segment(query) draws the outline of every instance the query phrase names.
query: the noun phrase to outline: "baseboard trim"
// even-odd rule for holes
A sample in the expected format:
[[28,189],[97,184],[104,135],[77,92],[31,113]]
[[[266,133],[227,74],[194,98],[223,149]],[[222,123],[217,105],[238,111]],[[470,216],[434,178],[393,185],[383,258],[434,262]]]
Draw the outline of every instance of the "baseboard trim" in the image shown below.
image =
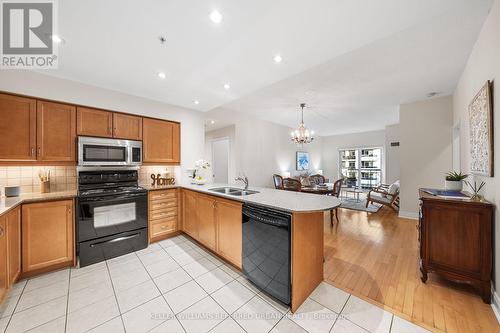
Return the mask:
[[492,295],[492,299],[491,306],[498,322],[500,323],[500,298],[492,286],[492,291],[491,289]]
[[403,211],[399,211],[399,217],[404,218],[418,220],[418,213]]

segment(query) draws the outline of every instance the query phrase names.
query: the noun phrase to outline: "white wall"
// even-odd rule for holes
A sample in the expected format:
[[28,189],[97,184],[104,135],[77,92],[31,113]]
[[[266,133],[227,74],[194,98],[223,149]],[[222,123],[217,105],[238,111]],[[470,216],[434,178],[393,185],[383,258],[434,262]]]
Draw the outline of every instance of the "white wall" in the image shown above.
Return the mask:
[[290,141],[290,136],[291,128],[248,116],[242,113],[227,109],[219,108],[207,113],[207,119],[223,119],[225,123],[229,123],[234,124],[235,133],[232,147],[234,162],[234,171],[233,175],[240,173],[245,173],[249,179],[250,186],[257,186],[272,187],[272,175],[275,173],[281,173],[285,171],[290,171],[292,175],[299,174],[295,169],[296,151],[309,151],[311,163],[309,172],[313,172],[318,169],[321,169],[321,147],[322,141],[320,137],[316,137],[312,144],[306,145],[302,148],[295,145]]
[[[32,71],[8,70],[2,70],[0,77],[0,90],[2,91],[28,95],[36,97],[50,99],[94,107],[177,121],[181,122],[181,169],[191,168],[196,160],[203,157],[204,149],[204,118],[201,112],[191,110],[143,98],[125,94],[110,90],[45,75]],[[188,179],[182,172],[183,180]]]
[[400,179],[400,146],[391,146],[391,142],[399,142],[400,140],[399,124],[392,125],[386,126],[385,131],[385,166],[386,164],[385,182],[389,184],[394,182]]
[[[461,150],[460,161],[462,172],[470,173],[470,156],[468,106],[475,95],[487,80],[494,80],[500,78],[500,1],[496,0],[484,25],[453,95],[453,115],[455,123],[460,121],[460,140]],[[494,146],[496,150],[494,159],[494,171],[495,177],[483,177],[475,176],[471,180],[475,179],[479,181],[484,180],[486,184],[483,193],[486,199],[492,202],[496,205],[495,219],[498,224],[500,220],[500,179],[500,103],[500,82],[494,82],[494,139]],[[494,230],[494,280],[495,290],[500,287],[500,227],[496,226]]]
[[[380,147],[384,148],[385,144],[385,133],[384,129],[379,131],[375,131],[329,136],[322,138],[322,160],[324,175],[332,181],[339,178],[339,149],[362,147]],[[383,160],[385,157],[385,151],[383,154]],[[381,163],[384,164],[384,159]]]
[[445,173],[452,169],[452,151],[451,138],[453,117],[451,96],[448,96],[409,104],[400,105],[400,169],[401,175],[400,216],[407,217],[416,217],[418,213],[418,187],[443,188]]

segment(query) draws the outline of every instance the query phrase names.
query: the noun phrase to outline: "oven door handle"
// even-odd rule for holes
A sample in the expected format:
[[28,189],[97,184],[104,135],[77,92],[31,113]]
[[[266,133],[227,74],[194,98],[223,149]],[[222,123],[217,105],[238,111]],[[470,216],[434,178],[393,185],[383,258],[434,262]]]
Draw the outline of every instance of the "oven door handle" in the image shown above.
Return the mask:
[[148,193],[138,193],[134,194],[131,194],[115,196],[110,195],[110,196],[97,197],[89,198],[79,198],[80,203],[81,202],[89,202],[110,201],[116,201],[140,197],[146,197]]
[[98,245],[104,244],[117,242],[134,238],[140,236],[140,233],[137,233],[129,236],[125,236],[117,238],[111,240],[103,241],[91,244],[90,245],[91,249],[92,248]]

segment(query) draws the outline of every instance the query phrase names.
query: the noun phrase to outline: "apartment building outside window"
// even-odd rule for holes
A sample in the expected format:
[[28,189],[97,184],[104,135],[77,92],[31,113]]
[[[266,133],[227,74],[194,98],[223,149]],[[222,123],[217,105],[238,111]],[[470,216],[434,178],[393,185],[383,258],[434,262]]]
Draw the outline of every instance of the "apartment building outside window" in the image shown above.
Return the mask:
[[378,147],[371,148],[361,148],[343,149],[339,150],[339,177],[344,178],[344,186],[351,187],[355,187],[369,189],[377,185],[381,182],[383,169],[382,160],[382,148]]

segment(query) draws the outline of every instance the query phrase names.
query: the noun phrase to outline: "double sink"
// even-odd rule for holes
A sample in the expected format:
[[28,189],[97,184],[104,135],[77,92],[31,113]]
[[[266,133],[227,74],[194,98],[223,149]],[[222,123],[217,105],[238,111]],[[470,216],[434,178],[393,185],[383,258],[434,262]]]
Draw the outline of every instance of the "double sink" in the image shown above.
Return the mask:
[[219,188],[215,188],[207,189],[210,191],[223,194],[234,196],[244,196],[259,193],[258,191],[239,189],[240,188],[225,187],[221,187]]

